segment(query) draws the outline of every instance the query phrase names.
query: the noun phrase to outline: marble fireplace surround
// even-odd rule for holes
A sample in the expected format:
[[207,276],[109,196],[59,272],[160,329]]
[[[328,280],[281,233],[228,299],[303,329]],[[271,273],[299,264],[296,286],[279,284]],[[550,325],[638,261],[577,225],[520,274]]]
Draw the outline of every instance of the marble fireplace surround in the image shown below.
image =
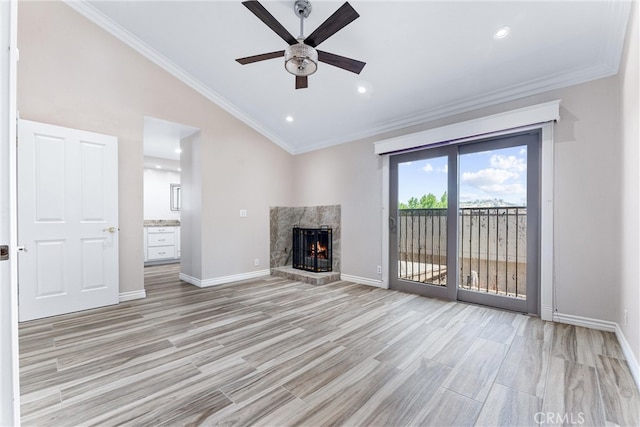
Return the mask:
[[340,273],[341,244],[341,205],[331,205],[329,206],[289,207],[270,207],[270,269],[292,265],[292,230],[295,225],[304,228],[318,228],[323,224],[332,229],[333,240],[332,244],[333,258],[333,272]]

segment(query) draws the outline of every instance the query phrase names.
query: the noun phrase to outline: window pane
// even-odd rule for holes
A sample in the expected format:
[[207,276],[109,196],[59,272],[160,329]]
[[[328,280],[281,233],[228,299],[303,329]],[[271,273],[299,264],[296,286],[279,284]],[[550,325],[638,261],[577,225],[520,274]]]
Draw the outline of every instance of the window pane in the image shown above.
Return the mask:
[[446,286],[447,276],[447,194],[448,160],[446,156],[423,160],[398,164],[398,279],[439,286]]
[[459,265],[460,271],[459,284],[460,288],[479,292],[526,299],[527,241],[527,150],[525,146],[506,148],[465,154],[459,156],[460,182],[459,240]]

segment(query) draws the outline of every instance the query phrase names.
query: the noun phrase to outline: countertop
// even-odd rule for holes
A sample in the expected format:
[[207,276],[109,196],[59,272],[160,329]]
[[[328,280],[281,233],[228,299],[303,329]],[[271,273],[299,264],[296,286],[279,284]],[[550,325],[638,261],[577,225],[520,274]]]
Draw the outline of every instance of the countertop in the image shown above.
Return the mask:
[[156,227],[158,226],[163,227],[176,226],[180,226],[180,221],[178,220],[144,220],[144,227]]

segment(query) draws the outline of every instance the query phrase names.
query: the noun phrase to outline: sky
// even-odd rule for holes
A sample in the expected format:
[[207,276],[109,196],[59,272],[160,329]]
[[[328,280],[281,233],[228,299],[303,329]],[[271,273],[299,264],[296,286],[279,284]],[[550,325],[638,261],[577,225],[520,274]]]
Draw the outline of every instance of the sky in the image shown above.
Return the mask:
[[[501,199],[507,202],[526,207],[526,185],[527,155],[526,146],[521,146],[496,150],[460,155],[459,166],[460,172],[459,183],[459,194],[461,203],[479,200],[488,200]],[[420,198],[424,194],[433,193],[438,199],[447,189],[447,182],[448,170],[446,157],[440,157],[398,164],[399,201],[406,203],[412,197]]]

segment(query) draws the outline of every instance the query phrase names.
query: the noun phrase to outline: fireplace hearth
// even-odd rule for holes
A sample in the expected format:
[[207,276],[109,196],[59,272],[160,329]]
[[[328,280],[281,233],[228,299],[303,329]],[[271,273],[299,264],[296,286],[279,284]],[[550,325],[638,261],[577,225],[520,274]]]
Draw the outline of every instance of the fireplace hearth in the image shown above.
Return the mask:
[[322,225],[320,228],[307,228],[293,227],[293,268],[313,272],[332,272],[332,229]]

